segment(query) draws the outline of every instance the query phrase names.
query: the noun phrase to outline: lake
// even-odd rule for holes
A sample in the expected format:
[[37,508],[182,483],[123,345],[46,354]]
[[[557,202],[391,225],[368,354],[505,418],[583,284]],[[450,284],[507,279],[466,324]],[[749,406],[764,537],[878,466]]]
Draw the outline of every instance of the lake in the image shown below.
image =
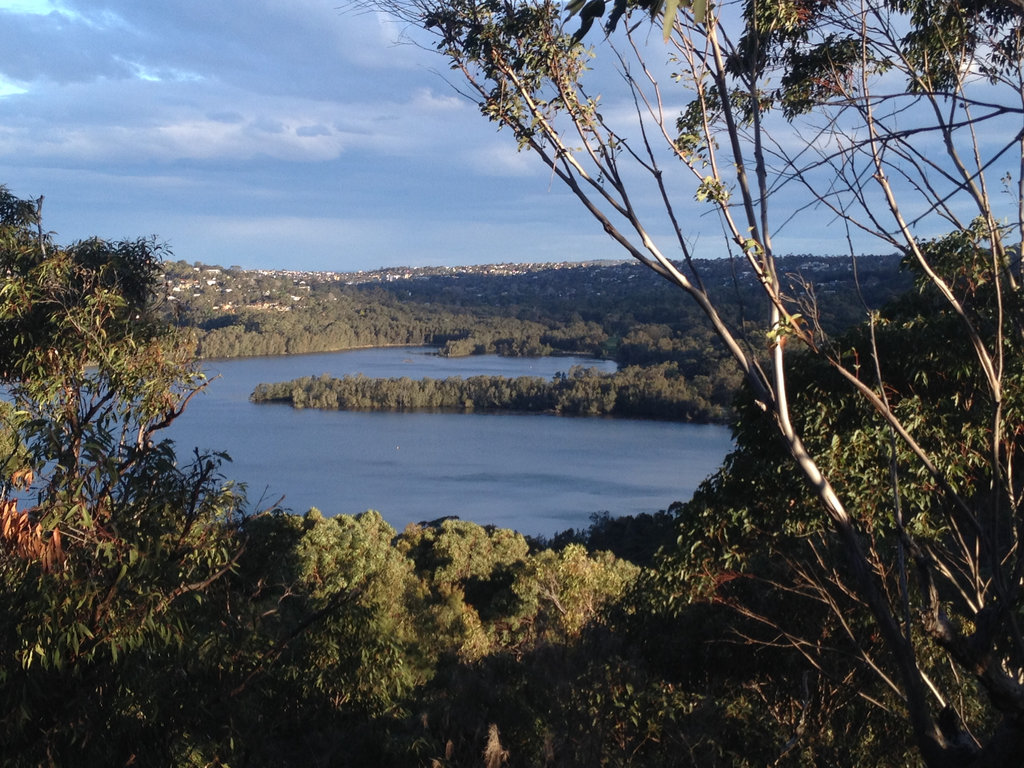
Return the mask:
[[386,348],[297,356],[209,361],[204,366],[208,376],[218,376],[168,431],[182,457],[195,446],[228,453],[233,461],[223,467],[226,477],[246,484],[253,511],[278,503],[296,513],[317,506],[325,515],[354,514],[374,508],[399,531],[408,524],[449,515],[532,534],[550,535],[563,529],[587,527],[592,513],[608,512],[614,516],[659,511],[674,501],[688,499],[701,481],[717,468],[732,445],[727,427],[638,420],[523,414],[347,412],[293,409],[290,405],[249,403],[248,397],[257,384],[326,373],[332,376],[360,373],[373,377],[442,378],[455,375],[551,376],[578,363],[611,371],[615,363],[574,358],[441,357],[424,348]]

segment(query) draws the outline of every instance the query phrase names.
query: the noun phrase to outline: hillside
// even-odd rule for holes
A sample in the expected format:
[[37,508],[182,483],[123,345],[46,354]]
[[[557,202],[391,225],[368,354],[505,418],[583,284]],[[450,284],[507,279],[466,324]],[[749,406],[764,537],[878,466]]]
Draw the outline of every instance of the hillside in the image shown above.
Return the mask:
[[[491,353],[510,356],[581,355],[615,360],[621,367],[671,367],[672,389],[686,397],[663,412],[690,418],[720,420],[728,411],[739,383],[738,373],[697,308],[677,290],[638,264],[620,263],[490,265],[473,267],[396,268],[354,273],[248,270],[175,262],[166,264],[167,303],[177,324],[197,329],[199,355],[209,358],[307,353],[389,345],[433,345],[449,356]],[[788,279],[794,310],[829,334],[863,319],[867,307],[879,307],[910,286],[896,256],[863,256],[855,261],[794,255],[780,260],[780,272]],[[752,273],[730,261],[706,261],[696,264],[702,280],[734,322],[763,315]],[[817,315],[815,299],[827,296],[827,314]],[[754,350],[764,347],[761,338],[746,340]],[[584,404],[584,411],[606,412]]]

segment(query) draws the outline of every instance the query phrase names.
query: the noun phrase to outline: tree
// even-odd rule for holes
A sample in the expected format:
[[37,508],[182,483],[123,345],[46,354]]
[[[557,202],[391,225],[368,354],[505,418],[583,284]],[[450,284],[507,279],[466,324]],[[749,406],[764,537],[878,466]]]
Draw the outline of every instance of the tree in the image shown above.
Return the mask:
[[245,498],[220,477],[218,456],[197,455],[192,462],[178,462],[171,443],[160,436],[202,384],[201,375],[188,364],[190,345],[157,320],[160,246],[149,239],[114,243],[93,239],[59,248],[41,228],[40,201],[22,201],[0,186],[0,380],[8,397],[0,405],[0,695],[6,706],[0,721],[5,757],[19,764],[170,762],[186,760],[189,747],[182,735],[204,730],[207,711],[190,705],[191,674],[205,654],[197,603],[233,568],[240,546],[234,530]]
[[[615,242],[697,302],[744,375],[754,403],[775,436],[762,450],[787,456],[816,500],[814,520],[829,546],[804,551],[804,567],[789,574],[838,616],[854,609],[881,644],[861,656],[897,701],[923,760],[929,766],[1002,765],[1017,761],[1024,744],[1024,656],[1019,445],[1020,237],[1024,218],[1022,9],[1006,0],[927,0],[684,2],[613,3],[597,54],[581,42],[606,3],[576,1],[567,7],[582,20],[575,35],[563,28],[564,9],[550,0],[368,0],[365,4],[421,28],[462,79],[460,89],[560,180]],[[865,306],[866,339],[852,347],[823,333],[819,298],[779,274],[776,244],[813,218],[829,216],[851,258],[864,246],[899,251],[918,274],[927,310],[919,319],[892,323]],[[716,249],[738,261],[738,278],[758,285],[760,299],[737,316],[723,313],[720,288],[703,283],[698,259],[708,239],[699,237],[702,210],[724,234]],[[797,387],[791,377],[809,356],[827,367],[841,402],[820,386]],[[905,357],[921,340],[922,323],[929,346],[943,333],[943,346],[906,376]],[[820,435],[848,433],[855,449],[840,452]],[[661,14],[661,35],[654,34],[639,13]],[[608,57],[619,77],[600,79]],[[837,590],[849,598],[839,605],[830,598]]]

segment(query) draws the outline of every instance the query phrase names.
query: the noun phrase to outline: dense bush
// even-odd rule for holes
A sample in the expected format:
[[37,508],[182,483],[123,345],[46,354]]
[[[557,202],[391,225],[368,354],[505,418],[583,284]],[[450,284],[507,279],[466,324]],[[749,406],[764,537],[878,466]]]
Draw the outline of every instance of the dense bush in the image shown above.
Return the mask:
[[254,402],[287,402],[298,408],[407,411],[411,410],[510,411],[555,413],[563,415],[635,417],[688,421],[722,421],[728,412],[728,392],[708,392],[707,378],[693,382],[681,374],[676,363],[665,363],[647,367],[632,366],[611,374],[604,374],[590,368],[575,366],[549,380],[530,376],[511,378],[496,376],[452,377],[444,379],[380,379],[357,375],[334,378],[328,376],[306,377],[286,382],[258,384],[251,397]]

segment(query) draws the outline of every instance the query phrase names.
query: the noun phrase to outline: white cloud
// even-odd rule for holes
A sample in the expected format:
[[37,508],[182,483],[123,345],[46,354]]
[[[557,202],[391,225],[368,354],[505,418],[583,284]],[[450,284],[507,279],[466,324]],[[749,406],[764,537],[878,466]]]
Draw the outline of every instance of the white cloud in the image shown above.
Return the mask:
[[483,176],[496,177],[508,176],[521,177],[541,177],[545,170],[536,156],[530,151],[518,152],[510,134],[506,132],[484,146],[476,147],[464,153],[465,158],[472,169]]
[[[23,196],[47,195],[46,221],[64,240],[96,235],[115,238],[152,233],[172,243],[178,258],[267,266],[312,263],[346,269],[346,264],[442,263],[572,257],[557,233],[577,210],[552,191],[546,173],[533,156],[517,153],[512,138],[484,120],[473,105],[443,81],[444,59],[413,44],[394,44],[406,30],[380,16],[340,11],[322,0],[244,0],[139,2],[134,0],[64,0],[58,3],[0,5],[0,160],[0,182]],[[521,232],[545,233],[526,247]]]
[[21,14],[36,14],[40,15],[47,14],[56,8],[55,3],[50,0],[3,0],[0,4],[0,10]]
[[14,82],[1,77],[0,78],[0,97],[26,93],[28,89]]
[[430,88],[420,87],[414,90],[407,106],[416,111],[433,113],[447,117],[460,113],[464,114],[473,108],[470,102],[465,98],[455,93],[446,94],[440,93]]

